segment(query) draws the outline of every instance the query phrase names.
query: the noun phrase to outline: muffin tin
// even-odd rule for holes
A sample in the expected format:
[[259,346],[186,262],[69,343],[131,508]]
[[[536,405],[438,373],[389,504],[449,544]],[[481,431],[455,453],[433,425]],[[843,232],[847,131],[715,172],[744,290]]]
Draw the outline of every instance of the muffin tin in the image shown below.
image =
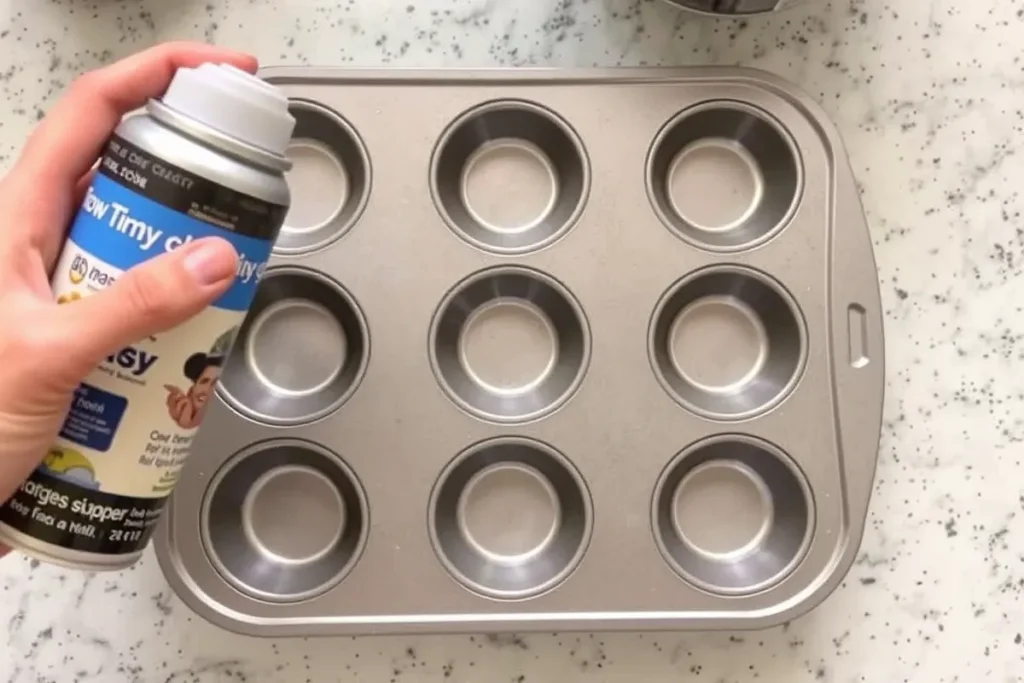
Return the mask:
[[297,124],[291,150],[293,205],[271,263],[222,373],[221,384],[155,541],[160,564],[178,595],[199,614],[232,630],[259,635],[322,635],[358,633],[753,628],[782,623],[820,603],[844,578],[861,540],[877,455],[883,394],[883,336],[879,290],[869,235],[841,140],[818,106],[787,83],[758,71],[730,68],[578,70],[419,71],[271,68],[261,74],[292,98]]

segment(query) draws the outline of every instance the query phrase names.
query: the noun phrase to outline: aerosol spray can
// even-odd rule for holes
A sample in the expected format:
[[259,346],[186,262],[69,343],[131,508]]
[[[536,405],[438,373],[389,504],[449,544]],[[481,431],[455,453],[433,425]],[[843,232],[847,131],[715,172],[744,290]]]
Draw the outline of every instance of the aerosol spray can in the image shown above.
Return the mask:
[[144,112],[123,119],[107,144],[54,270],[52,285],[56,301],[72,305],[75,300],[103,290],[129,268],[201,237],[218,236],[231,242],[239,256],[237,275],[229,290],[193,319],[167,333],[141,340],[110,355],[78,387],[60,434],[38,469],[0,509],[0,541],[41,560],[73,568],[96,570],[125,568],[138,560],[147,544],[187,456],[237,328],[248,310],[289,206],[290,196],[284,174],[291,165],[284,154],[295,126],[285,95],[260,79],[229,65],[208,64],[178,70],[162,99],[149,101]]

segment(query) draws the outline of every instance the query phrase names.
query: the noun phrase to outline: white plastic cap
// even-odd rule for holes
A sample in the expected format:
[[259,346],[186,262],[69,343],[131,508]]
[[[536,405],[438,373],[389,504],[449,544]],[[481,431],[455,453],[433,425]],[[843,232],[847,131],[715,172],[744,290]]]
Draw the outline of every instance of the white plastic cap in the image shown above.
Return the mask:
[[283,157],[295,127],[295,120],[288,110],[288,99],[280,90],[251,74],[228,64],[205,63],[195,68],[179,68],[161,101],[164,105],[182,115],[190,118],[251,145]]

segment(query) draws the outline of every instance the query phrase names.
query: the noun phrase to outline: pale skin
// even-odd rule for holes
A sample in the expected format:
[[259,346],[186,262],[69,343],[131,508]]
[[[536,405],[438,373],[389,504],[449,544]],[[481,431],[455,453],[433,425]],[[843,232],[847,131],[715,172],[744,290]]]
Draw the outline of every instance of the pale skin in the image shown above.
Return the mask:
[[[33,131],[16,162],[0,183],[0,502],[8,498],[42,460],[57,435],[77,385],[106,356],[141,339],[167,331],[198,313],[229,288],[237,267],[237,255],[229,243],[218,238],[202,239],[132,269],[105,291],[60,305],[52,294],[49,279],[63,242],[65,229],[81,201],[102,147],[122,117],[166,90],[176,68],[209,62],[228,63],[252,73],[258,68],[256,59],[246,54],[202,44],[182,42],[160,45],[86,74],[77,79]],[[202,402],[193,394],[188,423],[201,418]],[[0,543],[0,557],[9,550]]]
[[168,385],[164,387],[167,392],[166,405],[169,415],[182,429],[193,429],[199,426],[203,418],[208,400],[212,395],[219,373],[219,368],[208,366],[203,371],[192,386],[186,391],[176,386]]

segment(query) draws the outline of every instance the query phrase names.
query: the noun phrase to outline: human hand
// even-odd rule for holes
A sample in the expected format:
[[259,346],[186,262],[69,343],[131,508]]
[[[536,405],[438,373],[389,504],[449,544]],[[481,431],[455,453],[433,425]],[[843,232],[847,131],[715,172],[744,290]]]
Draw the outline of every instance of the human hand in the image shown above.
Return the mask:
[[184,402],[188,400],[184,392],[178,387],[171,385],[165,385],[165,390],[167,391],[166,406],[171,417],[176,420],[182,411]]
[[198,411],[191,396],[186,393],[179,388],[171,385],[165,385],[168,395],[166,401],[169,416],[182,428],[190,428],[197,425],[195,418]]
[[166,90],[176,69],[211,62],[229,63],[253,73],[258,65],[254,57],[197,43],[166,43],[79,77],[29,137],[19,159],[0,183],[0,502],[7,500],[45,456],[60,429],[76,386],[109,354],[140,339],[172,329],[201,311],[228,288],[237,268],[237,255],[229,242],[218,238],[200,239],[129,270],[105,291],[60,305],[52,294],[49,278],[62,247],[66,229],[89,184],[93,168],[106,141],[123,116]]

